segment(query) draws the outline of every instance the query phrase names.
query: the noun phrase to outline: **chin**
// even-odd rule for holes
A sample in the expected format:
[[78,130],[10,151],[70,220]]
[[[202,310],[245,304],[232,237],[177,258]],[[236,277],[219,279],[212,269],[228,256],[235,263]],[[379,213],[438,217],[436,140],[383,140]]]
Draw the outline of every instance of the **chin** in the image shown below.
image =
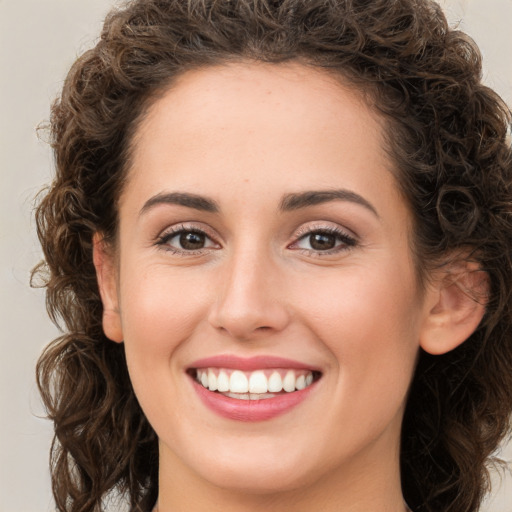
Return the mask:
[[203,446],[197,448],[188,460],[188,469],[194,473],[198,479],[208,483],[220,489],[238,492],[243,494],[266,495],[290,491],[309,485],[318,477],[318,469],[307,464],[308,457],[304,450],[293,451],[291,446],[284,442],[259,443],[254,437],[249,446],[246,442],[241,443],[234,441],[229,448],[218,442],[217,449],[212,451]]
[[216,487],[233,492],[250,495],[268,495],[295,490],[308,485],[310,479],[303,469],[299,472],[297,470],[299,466],[296,465],[292,468],[276,467],[272,464],[261,464],[254,466],[246,462],[238,465],[228,465],[228,463],[224,463],[222,468],[217,468],[214,472],[201,475]]

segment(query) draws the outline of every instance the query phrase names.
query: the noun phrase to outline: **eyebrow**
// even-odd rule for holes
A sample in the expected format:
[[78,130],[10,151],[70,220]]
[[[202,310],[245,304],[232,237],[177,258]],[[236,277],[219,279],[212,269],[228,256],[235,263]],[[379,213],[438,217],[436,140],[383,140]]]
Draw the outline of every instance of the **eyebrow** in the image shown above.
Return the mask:
[[[367,200],[355,192],[343,189],[333,190],[307,191],[303,192],[286,194],[282,199],[279,207],[280,211],[286,212],[300,209],[338,200],[352,202],[361,205],[373,213],[376,217],[380,217],[375,207]],[[146,201],[139,214],[140,216],[156,206],[163,204],[178,205],[194,209],[211,213],[217,213],[221,210],[215,200],[194,194],[181,192],[171,192],[169,193],[160,193],[152,197]]]
[[212,213],[219,213],[219,206],[214,200],[195,194],[179,192],[173,192],[171,193],[160,193],[147,200],[140,211],[139,215],[142,215],[155,206],[163,204],[178,205]]
[[321,204],[337,200],[352,202],[362,206],[369,210],[378,218],[380,217],[375,207],[370,202],[355,192],[343,189],[331,190],[309,191],[297,193],[293,193],[285,195],[282,200],[280,206],[280,211],[291,211]]

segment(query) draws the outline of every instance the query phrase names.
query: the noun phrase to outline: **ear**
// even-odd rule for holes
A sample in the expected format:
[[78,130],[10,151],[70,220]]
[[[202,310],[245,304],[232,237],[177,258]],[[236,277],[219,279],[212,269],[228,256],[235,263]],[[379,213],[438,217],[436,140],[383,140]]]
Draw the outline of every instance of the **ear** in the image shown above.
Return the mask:
[[434,355],[444,354],[452,350],[461,344],[476,330],[484,315],[489,291],[489,282],[487,273],[481,270],[478,264],[474,262],[458,261],[443,269],[442,274],[433,280],[427,293],[426,301],[427,313],[420,336],[420,346],[427,352]]
[[95,233],[93,240],[93,262],[95,267],[101,299],[103,304],[103,316],[102,320],[104,333],[111,340],[119,343],[123,341],[123,336],[120,313],[118,295],[116,273],[117,271],[115,259],[112,249],[108,247],[104,239],[100,233]]

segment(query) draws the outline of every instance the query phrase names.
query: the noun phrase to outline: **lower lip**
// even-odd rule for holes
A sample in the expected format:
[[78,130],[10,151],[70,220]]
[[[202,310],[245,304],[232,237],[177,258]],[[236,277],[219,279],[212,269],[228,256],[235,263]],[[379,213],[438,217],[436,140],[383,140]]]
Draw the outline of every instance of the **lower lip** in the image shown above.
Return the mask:
[[195,390],[205,405],[211,410],[221,416],[232,420],[244,422],[255,422],[269,420],[286,413],[303,402],[315,386],[315,382],[302,390],[275,396],[277,397],[255,400],[245,400],[237,399],[225,396],[219,393],[210,391],[194,380],[192,382]]

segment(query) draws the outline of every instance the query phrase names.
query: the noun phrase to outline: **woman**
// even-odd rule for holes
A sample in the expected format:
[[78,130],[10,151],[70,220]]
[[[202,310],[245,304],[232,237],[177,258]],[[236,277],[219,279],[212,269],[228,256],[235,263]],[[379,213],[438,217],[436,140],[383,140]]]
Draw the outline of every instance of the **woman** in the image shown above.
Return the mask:
[[480,83],[480,54],[466,35],[449,29],[438,5],[426,0],[329,1],[293,0],[136,0],[108,15],[99,44],[75,62],[51,116],[57,175],[36,213],[46,261],[35,272],[46,272],[49,314],[64,323],[66,333],[47,348],[38,364],[39,385],[56,432],[52,455],[53,490],[59,511],[98,511],[121,496],[137,511],[276,510],[462,512],[477,511],[489,481],[485,465],[508,430],[512,405],[511,268],[512,157],[507,135],[510,113],[498,96]]

